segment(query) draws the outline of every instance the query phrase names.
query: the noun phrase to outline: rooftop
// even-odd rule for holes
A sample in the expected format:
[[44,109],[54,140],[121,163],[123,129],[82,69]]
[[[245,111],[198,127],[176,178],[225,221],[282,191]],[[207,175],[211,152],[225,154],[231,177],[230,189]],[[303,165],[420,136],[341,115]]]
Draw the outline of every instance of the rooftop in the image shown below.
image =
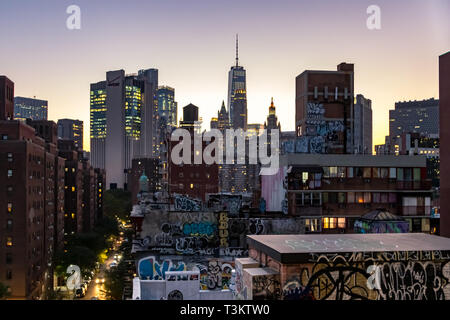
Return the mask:
[[386,252],[406,252],[429,251],[445,251],[449,260],[450,258],[450,238],[417,233],[407,233],[405,234],[338,234],[328,235],[324,234],[304,235],[266,235],[248,236],[248,243],[250,247],[260,250],[277,260],[283,263],[295,263],[308,261],[312,254],[335,253],[363,253]]

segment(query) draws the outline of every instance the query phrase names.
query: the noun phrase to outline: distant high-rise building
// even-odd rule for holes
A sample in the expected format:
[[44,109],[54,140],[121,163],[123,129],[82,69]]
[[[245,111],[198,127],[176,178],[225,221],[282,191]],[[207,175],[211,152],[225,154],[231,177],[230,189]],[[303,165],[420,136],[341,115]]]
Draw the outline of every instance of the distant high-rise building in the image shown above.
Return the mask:
[[107,108],[106,103],[106,81],[103,81],[90,85],[90,126],[91,160],[93,167],[105,169],[105,151],[106,127],[106,112]]
[[154,153],[153,146],[156,141],[154,128],[156,97],[156,92],[153,88],[155,81],[157,82],[157,69],[140,70],[139,75],[125,75],[124,70],[120,70],[107,72],[106,81],[91,84],[91,157],[93,166],[106,170],[106,180],[107,188],[127,188],[127,173],[131,166],[131,162],[133,157]]
[[218,118],[216,117],[212,117],[210,123],[210,128],[213,129],[218,129]]
[[137,79],[144,81],[145,88],[144,93],[144,104],[141,110],[141,128],[140,149],[137,154],[141,157],[151,157],[159,155],[161,145],[159,127],[158,123],[159,119],[158,110],[158,98],[157,94],[158,88],[158,69],[147,69],[145,70],[139,70]]
[[5,76],[0,76],[0,120],[12,120],[14,117],[14,83],[9,79]]
[[338,154],[353,153],[353,116],[352,112],[354,104],[354,64],[341,63],[337,68],[337,71],[316,71],[306,70],[296,78],[296,122],[297,136],[301,138],[299,142],[303,153],[325,153]]
[[417,133],[419,136],[431,138],[439,137],[440,126],[439,121],[439,100],[432,99],[418,101],[396,102],[395,105],[395,109],[389,111],[389,136],[385,136],[385,144],[375,146],[376,152],[378,154],[400,154],[401,150],[408,147],[403,145],[402,135]]
[[395,104],[395,109],[389,111],[389,134],[391,138],[399,137],[403,133],[418,133],[422,135],[439,134],[439,100],[431,99],[419,101],[397,102]]
[[271,104],[269,108],[269,114],[265,123],[264,126],[265,129],[276,129],[280,130],[281,128],[280,124],[276,115],[276,109],[274,104],[273,97],[271,100]]
[[450,237],[450,197],[446,196],[446,195],[450,194],[450,166],[446,165],[450,163],[450,128],[448,124],[450,120],[450,52],[439,56],[439,95],[440,101],[439,105],[440,115],[440,156],[442,165],[440,169],[440,176],[441,180],[440,185],[440,193],[445,196],[441,197],[440,210],[441,214],[440,219],[440,235],[446,237]]
[[217,114],[217,117],[213,117],[211,120],[211,129],[216,129],[220,130],[224,135],[225,131],[225,130],[230,128],[230,124],[229,115],[226,109],[224,101],[223,101],[220,109]]
[[231,127],[235,129],[241,128],[245,131],[247,128],[247,117],[248,113],[247,108],[246,75],[246,70],[241,66],[239,66],[238,47],[238,38],[236,38],[236,65],[231,67],[228,76],[228,107]]
[[177,103],[175,100],[175,89],[167,86],[159,86],[157,93],[158,101],[158,110],[159,120],[165,119],[164,124],[170,127],[175,128],[177,127]]
[[361,154],[372,154],[372,103],[370,99],[366,99],[364,96],[360,94],[356,96],[356,102],[354,105],[354,146],[354,153]]
[[58,139],[73,140],[76,147],[83,150],[83,121],[78,120],[66,119],[60,119],[57,124],[58,126]]
[[24,120],[28,119],[35,120],[48,120],[48,101],[31,98],[15,97],[14,100],[14,118],[18,120]]

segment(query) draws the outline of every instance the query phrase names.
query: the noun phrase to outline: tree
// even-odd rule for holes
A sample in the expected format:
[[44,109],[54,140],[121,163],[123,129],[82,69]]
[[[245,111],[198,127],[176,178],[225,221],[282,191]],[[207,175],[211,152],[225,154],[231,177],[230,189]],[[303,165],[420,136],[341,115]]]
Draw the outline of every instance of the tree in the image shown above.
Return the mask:
[[0,300],[6,299],[10,294],[9,293],[9,287],[5,285],[2,283],[0,283]]
[[104,197],[104,212],[105,216],[112,217],[118,216],[122,220],[128,220],[132,208],[131,201],[131,193],[127,191],[120,189],[115,189],[113,190],[109,190],[105,192]]

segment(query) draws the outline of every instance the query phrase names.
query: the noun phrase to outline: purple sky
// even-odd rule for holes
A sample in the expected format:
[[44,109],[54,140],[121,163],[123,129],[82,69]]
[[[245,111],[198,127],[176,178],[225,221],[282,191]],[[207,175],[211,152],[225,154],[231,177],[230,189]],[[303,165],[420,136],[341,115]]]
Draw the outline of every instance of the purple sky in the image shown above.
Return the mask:
[[[49,101],[49,118],[53,120],[64,117],[85,120],[85,148],[89,150],[89,83],[104,80],[107,70],[123,69],[129,74],[145,68],[159,68],[160,84],[174,87],[180,108],[191,102],[200,107],[200,115],[208,129],[211,117],[216,115],[222,100],[226,100],[228,70],[234,62],[235,33],[240,33],[240,61],[247,71],[249,123],[264,122],[272,95],[283,130],[295,130],[295,77],[306,69],[335,69],[340,62],[355,63],[355,81],[356,93],[360,93],[373,100],[374,122],[374,144],[382,143],[388,131],[388,110],[393,108],[395,101],[417,99],[438,98],[438,56],[450,49],[450,0],[344,1],[337,0],[301,1],[246,1],[160,0],[156,1],[130,0],[70,0],[18,0],[10,1],[0,0],[0,34],[2,41],[0,53],[0,74],[6,75],[15,82],[16,95],[41,98]],[[66,8],[73,3],[81,7],[81,30],[71,31],[66,28]],[[381,30],[371,31],[366,28],[367,8],[371,3],[381,7]]]

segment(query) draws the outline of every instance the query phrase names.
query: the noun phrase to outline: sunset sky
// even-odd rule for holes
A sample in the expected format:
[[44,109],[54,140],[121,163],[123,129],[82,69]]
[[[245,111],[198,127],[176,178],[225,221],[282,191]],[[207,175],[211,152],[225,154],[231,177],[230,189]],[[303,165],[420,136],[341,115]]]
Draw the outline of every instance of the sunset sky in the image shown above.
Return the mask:
[[[15,82],[15,95],[49,100],[49,119],[70,118],[83,120],[85,125],[85,149],[89,149],[89,83],[105,80],[105,71],[123,69],[128,73],[135,73],[140,69],[159,68],[160,85],[174,86],[181,116],[181,108],[191,102],[198,106],[206,128],[227,96],[227,74],[235,59],[235,34],[240,33],[240,62],[247,71],[248,107],[249,123],[263,123],[267,117],[270,98],[274,97],[282,130],[295,130],[295,77],[306,69],[335,70],[339,62],[355,63],[355,91],[372,100],[374,136],[374,144],[381,144],[388,133],[388,110],[393,108],[396,101],[438,98],[438,56],[450,50],[450,0],[369,0],[268,1],[202,0],[88,0],[0,0],[0,74],[5,75]],[[66,25],[66,9],[71,3],[81,7],[81,30],[67,30]],[[381,30],[370,31],[366,28],[367,7],[373,3],[381,7]]]

